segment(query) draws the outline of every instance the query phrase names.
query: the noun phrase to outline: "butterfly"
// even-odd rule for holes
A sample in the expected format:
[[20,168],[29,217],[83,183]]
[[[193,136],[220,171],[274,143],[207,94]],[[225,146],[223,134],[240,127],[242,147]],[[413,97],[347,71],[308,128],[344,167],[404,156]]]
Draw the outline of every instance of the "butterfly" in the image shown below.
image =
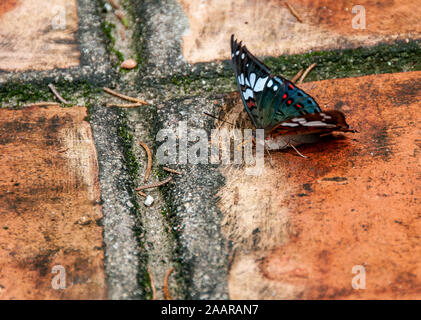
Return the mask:
[[322,111],[317,103],[311,96],[283,77],[272,75],[269,68],[262,62],[250,53],[245,46],[237,42],[232,34],[231,39],[231,52],[233,67],[240,95],[245,108],[255,127],[265,131],[265,141],[268,149],[280,149],[299,144],[315,142],[320,135],[330,133],[334,131],[349,132],[356,132],[345,122],[345,116],[342,112],[334,110]]

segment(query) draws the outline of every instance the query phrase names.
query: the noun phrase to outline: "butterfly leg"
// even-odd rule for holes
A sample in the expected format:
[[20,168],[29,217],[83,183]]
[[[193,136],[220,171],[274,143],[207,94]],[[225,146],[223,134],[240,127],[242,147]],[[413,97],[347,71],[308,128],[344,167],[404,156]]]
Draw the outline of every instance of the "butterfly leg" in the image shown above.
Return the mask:
[[309,158],[309,157],[304,155],[300,152],[298,150],[294,145],[290,143],[290,139],[287,143],[287,148],[288,146],[294,149],[298,155],[304,158]]
[[289,145],[296,151],[298,155],[304,158],[308,158],[310,157],[306,156],[299,152],[297,148],[291,144]]
[[272,168],[274,168],[273,162],[272,161],[272,157],[270,152],[266,144],[265,142],[264,147],[269,156],[269,161]]
[[[264,148],[265,150],[269,156],[269,161],[272,168],[274,168],[273,162],[272,161],[272,157],[270,152],[266,144],[266,142],[264,142]],[[252,141],[256,147],[256,141],[254,136],[252,136]]]

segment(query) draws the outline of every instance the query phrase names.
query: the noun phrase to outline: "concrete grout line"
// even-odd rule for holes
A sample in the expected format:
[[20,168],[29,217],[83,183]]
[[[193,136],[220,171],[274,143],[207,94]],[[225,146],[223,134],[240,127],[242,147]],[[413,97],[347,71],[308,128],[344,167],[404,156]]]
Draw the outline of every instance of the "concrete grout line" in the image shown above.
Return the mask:
[[[186,283],[186,298],[191,299],[228,299],[228,285],[227,281],[229,244],[224,237],[221,230],[221,214],[216,204],[216,192],[224,184],[224,179],[218,170],[218,166],[208,165],[178,165],[176,169],[183,172],[182,176],[177,177],[172,185],[165,190],[166,201],[171,201],[170,215],[178,248],[177,259],[179,263],[176,268]],[[157,105],[157,130],[161,128],[174,129],[180,121],[187,121],[190,127],[210,129],[208,119],[203,114],[203,109],[212,113],[214,105],[211,97],[192,97],[188,99],[180,99],[164,102]]]
[[[144,232],[142,236],[143,248],[147,253],[147,264],[152,274],[157,291],[157,299],[164,299],[162,288],[165,274],[167,270],[171,267],[174,259],[174,253],[176,244],[171,236],[171,227],[165,217],[166,207],[165,201],[159,189],[153,189],[146,192],[154,198],[154,202],[152,206],[148,207],[143,204],[144,198],[139,196],[137,199],[140,205],[139,212],[139,216]],[[139,146],[138,142],[143,140],[152,150],[155,142],[150,138],[151,124],[146,120],[151,118],[145,115],[148,111],[139,110],[131,110],[127,112],[128,124],[133,129],[133,149],[140,166],[136,185],[140,185],[144,184],[143,179],[146,168],[146,152]],[[174,298],[182,298],[179,293],[180,290],[175,286],[175,282],[171,282],[171,287]],[[157,181],[159,179],[154,173],[158,169],[154,164],[153,169],[148,181],[149,183]]]
[[146,293],[138,286],[138,270],[139,266],[137,238],[135,233],[136,221],[132,211],[134,207],[131,196],[126,185],[132,178],[128,175],[119,135],[118,128],[123,125],[121,116],[115,110],[99,105],[92,107],[90,120],[98,155],[100,184],[103,213],[104,242],[105,246],[105,269],[107,277],[107,295],[109,299],[130,299],[142,297]]

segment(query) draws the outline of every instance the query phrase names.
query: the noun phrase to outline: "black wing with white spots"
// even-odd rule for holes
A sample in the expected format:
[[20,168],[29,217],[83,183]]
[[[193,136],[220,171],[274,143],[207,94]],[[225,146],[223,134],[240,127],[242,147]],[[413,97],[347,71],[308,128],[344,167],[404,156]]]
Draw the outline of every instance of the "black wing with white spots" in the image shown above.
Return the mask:
[[268,131],[274,127],[280,122],[290,118],[320,112],[321,110],[313,98],[286,79],[280,76],[274,76],[270,74],[270,69],[262,62],[250,53],[246,47],[236,41],[233,34],[231,40],[231,53],[233,66],[238,88],[245,108],[257,129],[262,128]]
[[234,35],[231,36],[231,53],[233,66],[238,88],[245,108],[254,124],[258,128],[262,128],[262,125],[259,119],[260,110],[257,109],[257,100],[259,97],[260,93],[264,88],[268,79],[270,78],[270,72],[269,68],[250,53],[246,47],[234,40]]

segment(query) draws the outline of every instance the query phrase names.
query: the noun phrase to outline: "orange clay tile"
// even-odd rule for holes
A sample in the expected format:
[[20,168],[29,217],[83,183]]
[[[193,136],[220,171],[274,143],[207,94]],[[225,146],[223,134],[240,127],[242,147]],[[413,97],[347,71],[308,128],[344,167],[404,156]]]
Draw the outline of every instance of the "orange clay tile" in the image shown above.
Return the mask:
[[[83,120],[87,116],[86,108],[78,107],[69,108],[53,107],[44,108],[32,107],[17,110],[9,109],[0,109],[0,299],[105,299],[105,280],[103,264],[102,228],[97,224],[102,215],[99,197],[98,171],[96,153],[89,124]],[[52,274],[54,266],[64,266],[66,289],[54,289],[51,284],[58,273]],[[64,283],[55,280],[55,284]]]
[[2,0],[0,4],[0,71],[9,71],[45,70],[78,66],[80,54],[76,40],[76,35],[78,27],[76,0]]
[[[304,22],[300,23],[287,7],[284,0],[216,0],[204,2],[200,0],[178,0],[187,16],[189,21],[189,31],[183,36],[182,46],[184,58],[191,63],[210,61],[217,59],[228,59],[230,51],[229,46],[230,35],[234,34],[259,56],[278,56],[285,53],[301,53],[311,50],[320,50],[368,46],[397,39],[421,38],[421,25],[418,20],[421,15],[421,8],[419,0],[395,1],[383,1],[363,0],[359,1],[311,0],[287,0]],[[365,8],[366,24],[366,29],[354,29],[352,21],[360,22],[359,17],[352,13],[354,5],[361,5]]]
[[[272,152],[273,169],[266,160],[265,174],[257,177],[245,176],[243,169],[225,167],[226,186],[221,192],[220,206],[224,214],[223,229],[228,239],[234,242],[234,252],[229,273],[229,292],[232,299],[421,299],[421,142],[421,72],[389,74],[306,83],[300,86],[318,100],[323,109],[336,109],[344,112],[350,125],[360,132],[355,134],[335,135],[322,138],[319,143],[299,147],[299,151],[310,158],[304,159],[291,150]],[[366,271],[366,288],[357,290],[352,287],[353,278],[360,275],[362,266]],[[241,102],[237,96],[235,109],[242,110]]]

